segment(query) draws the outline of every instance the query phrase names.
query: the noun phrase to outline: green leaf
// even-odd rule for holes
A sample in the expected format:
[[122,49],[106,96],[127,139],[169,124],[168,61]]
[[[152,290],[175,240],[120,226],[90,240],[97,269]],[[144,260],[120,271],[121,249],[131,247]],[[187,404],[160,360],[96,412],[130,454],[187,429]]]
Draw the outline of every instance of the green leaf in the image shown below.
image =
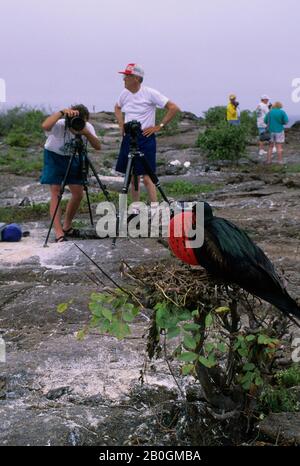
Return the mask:
[[225,306],[222,306],[215,309],[216,314],[217,313],[226,313],[230,312],[230,308]]
[[199,325],[194,323],[183,324],[183,329],[186,331],[199,331]]
[[261,377],[259,376],[258,375],[255,379],[255,383],[257,386],[261,386],[263,383],[263,381]]
[[57,312],[59,313],[63,313],[68,309],[69,305],[69,303],[60,303],[57,307]]
[[243,370],[246,371],[250,371],[254,369],[255,369],[255,365],[252,363],[247,363],[243,366]]
[[187,310],[185,310],[177,314],[177,318],[179,322],[180,321],[190,320],[192,316],[191,312]]
[[108,309],[104,307],[100,310],[102,311],[102,315],[106,318],[111,321],[113,316],[112,311],[111,311]]
[[217,348],[220,352],[225,353],[226,351],[226,345],[223,343],[218,343],[217,346]]
[[270,340],[267,336],[261,334],[260,336],[259,334],[258,340],[258,344],[268,344]]
[[176,327],[173,328],[169,329],[168,328],[167,338],[170,339],[175,337],[179,335],[180,333],[180,328]]
[[183,343],[186,348],[190,350],[195,350],[197,344],[194,338],[189,335],[186,335],[184,338]]
[[76,339],[80,341],[82,341],[85,337],[87,334],[87,329],[83,329],[79,331],[78,331],[76,335]]
[[257,338],[253,335],[247,335],[245,338],[246,341],[249,342],[250,342],[256,339]]
[[196,360],[198,356],[195,353],[191,352],[184,352],[179,356],[179,360],[186,362],[192,362]]
[[243,379],[241,379],[243,383],[246,382],[250,381],[252,382],[254,380],[255,376],[256,376],[254,372],[248,372],[241,378]]
[[156,322],[159,327],[163,328],[167,328],[169,319],[170,317],[170,312],[165,308],[167,307],[160,307],[156,312]]
[[207,314],[207,315],[205,319],[205,328],[206,328],[210,327],[213,323],[213,317],[211,313]]
[[215,344],[213,343],[206,343],[205,346],[205,351],[209,353],[215,348]]
[[135,318],[135,315],[132,314],[128,312],[123,312],[123,315],[122,316],[124,321],[128,322],[132,322]]
[[246,382],[242,384],[243,389],[245,390],[249,390],[252,384],[252,382],[248,381],[250,382]]
[[89,326],[93,328],[99,326],[101,321],[101,319],[97,316],[93,315],[93,316],[90,321],[89,324]]
[[193,317],[196,316],[196,317],[199,316],[199,310],[197,309],[193,311],[191,312],[193,313],[191,313]]
[[130,329],[128,325],[126,323],[118,321],[114,321],[111,326],[111,334],[115,336],[116,338],[121,339],[122,339],[127,336],[130,335]]
[[200,357],[198,358],[200,363],[204,365],[205,367],[210,368],[214,366],[215,365],[215,361],[214,359],[209,357],[210,358],[206,358],[202,356],[198,356]]
[[110,321],[106,319],[99,324],[99,331],[102,333],[111,333],[111,327],[112,325]]
[[194,370],[194,365],[192,364],[187,364],[183,366],[181,370],[183,375],[187,375],[191,374]]

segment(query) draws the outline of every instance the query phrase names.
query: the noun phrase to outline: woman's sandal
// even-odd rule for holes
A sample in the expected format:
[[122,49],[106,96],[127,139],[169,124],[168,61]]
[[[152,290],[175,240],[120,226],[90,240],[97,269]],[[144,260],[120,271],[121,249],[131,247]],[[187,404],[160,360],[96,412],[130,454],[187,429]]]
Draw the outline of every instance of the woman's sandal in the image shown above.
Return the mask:
[[73,228],[73,227],[68,228],[70,229],[64,230],[63,228],[63,231],[66,237],[67,236],[72,235],[74,229]]
[[78,229],[71,227],[69,229],[65,230],[63,228],[64,235],[67,237],[78,237],[80,236],[79,231]]
[[66,237],[64,236],[66,235],[63,235],[55,239],[55,242],[58,243],[68,241]]

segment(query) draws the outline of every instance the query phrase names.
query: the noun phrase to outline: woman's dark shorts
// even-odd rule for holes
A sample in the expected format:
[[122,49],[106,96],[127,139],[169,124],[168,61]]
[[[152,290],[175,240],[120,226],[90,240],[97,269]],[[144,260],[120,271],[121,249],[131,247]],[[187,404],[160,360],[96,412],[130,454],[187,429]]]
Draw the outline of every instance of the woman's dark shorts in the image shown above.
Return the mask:
[[[43,184],[53,184],[60,185],[64,179],[70,159],[70,156],[66,156],[60,155],[54,152],[44,149],[44,165],[40,181]],[[71,169],[65,184],[70,185],[68,184],[82,185],[83,183],[78,156],[75,156],[73,159]]]

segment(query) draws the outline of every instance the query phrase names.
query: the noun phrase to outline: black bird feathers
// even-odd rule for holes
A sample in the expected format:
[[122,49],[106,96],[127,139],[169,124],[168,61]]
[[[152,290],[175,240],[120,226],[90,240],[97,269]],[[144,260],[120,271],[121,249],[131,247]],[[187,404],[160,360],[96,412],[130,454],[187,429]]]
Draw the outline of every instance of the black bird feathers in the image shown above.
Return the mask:
[[225,219],[213,216],[211,208],[208,203],[204,203],[204,220],[205,237],[203,246],[198,249],[194,248],[194,253],[200,265],[204,267],[209,273],[229,283],[236,283],[242,288],[256,296],[274,305],[285,314],[292,314],[300,320],[300,308],[296,302],[291,298],[284,287],[271,262],[264,253],[249,237],[245,232],[229,221]]

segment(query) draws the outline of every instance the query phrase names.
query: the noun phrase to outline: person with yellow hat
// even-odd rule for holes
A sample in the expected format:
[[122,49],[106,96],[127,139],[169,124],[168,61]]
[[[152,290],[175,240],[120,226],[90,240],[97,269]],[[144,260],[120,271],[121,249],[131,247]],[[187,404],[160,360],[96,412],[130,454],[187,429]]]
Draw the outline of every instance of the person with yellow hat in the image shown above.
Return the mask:
[[240,124],[239,115],[240,113],[238,107],[239,103],[236,99],[236,95],[230,93],[229,98],[229,102],[227,106],[227,122],[232,125],[238,125]]

